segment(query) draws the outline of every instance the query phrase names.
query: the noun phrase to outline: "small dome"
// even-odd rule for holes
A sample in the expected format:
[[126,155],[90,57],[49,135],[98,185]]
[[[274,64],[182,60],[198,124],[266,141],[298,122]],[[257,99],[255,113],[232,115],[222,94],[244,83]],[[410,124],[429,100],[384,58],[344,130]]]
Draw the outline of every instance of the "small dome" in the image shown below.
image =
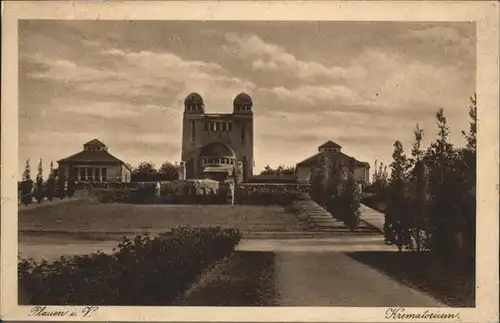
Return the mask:
[[253,103],[251,97],[246,93],[242,92],[236,96],[233,102],[234,109],[235,108],[241,106],[248,106],[252,107],[253,105]]
[[235,154],[233,150],[228,146],[226,144],[220,143],[210,143],[202,148],[200,154],[201,157],[226,157],[235,158]]
[[186,106],[191,105],[203,105],[203,101],[202,97],[198,93],[194,92],[190,94],[185,98],[185,102],[184,100]]

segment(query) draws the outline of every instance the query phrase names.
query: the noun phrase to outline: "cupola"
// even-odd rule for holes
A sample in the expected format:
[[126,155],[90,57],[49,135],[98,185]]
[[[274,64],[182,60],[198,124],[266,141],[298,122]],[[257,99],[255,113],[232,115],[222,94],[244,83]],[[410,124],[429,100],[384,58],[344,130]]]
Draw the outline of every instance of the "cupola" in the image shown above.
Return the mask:
[[185,113],[204,113],[204,107],[203,98],[197,93],[193,92],[186,97],[184,103],[185,109]]
[[318,151],[321,152],[340,152],[341,148],[342,147],[338,144],[332,141],[328,141],[318,147]]
[[243,92],[243,93],[238,94],[235,98],[233,102],[233,105],[234,109],[233,111],[236,115],[236,113],[240,114],[252,114],[253,103],[251,98],[248,94]]

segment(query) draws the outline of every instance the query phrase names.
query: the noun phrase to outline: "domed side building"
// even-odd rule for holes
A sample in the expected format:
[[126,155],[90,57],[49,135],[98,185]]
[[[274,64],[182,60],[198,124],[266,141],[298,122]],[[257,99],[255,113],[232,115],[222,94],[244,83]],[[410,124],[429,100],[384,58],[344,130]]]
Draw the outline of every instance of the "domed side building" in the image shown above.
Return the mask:
[[234,179],[238,182],[246,181],[253,176],[254,157],[253,150],[253,101],[248,93],[241,93],[235,96],[233,103],[233,112],[224,114],[218,113],[206,113],[203,98],[197,93],[191,93],[185,98],[184,105],[181,158],[185,166],[185,179],[201,179],[205,178],[217,180]]

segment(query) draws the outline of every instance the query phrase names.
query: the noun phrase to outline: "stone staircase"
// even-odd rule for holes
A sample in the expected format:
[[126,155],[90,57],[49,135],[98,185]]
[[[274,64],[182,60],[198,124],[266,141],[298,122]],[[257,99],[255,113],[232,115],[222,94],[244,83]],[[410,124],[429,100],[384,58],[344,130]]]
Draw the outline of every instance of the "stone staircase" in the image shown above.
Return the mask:
[[335,219],[330,213],[310,198],[309,194],[303,192],[292,208],[297,215],[300,221],[304,222],[307,226],[307,231],[318,232],[329,232],[337,234],[354,234],[358,235],[378,233],[378,230],[372,226],[367,225],[363,220],[354,232],[347,228],[343,222]]
[[334,219],[330,213],[320,206],[309,197],[309,195],[304,193],[300,196],[298,201],[295,203],[294,208],[298,216],[299,220],[304,221],[308,225],[310,230],[319,230],[319,231],[331,229],[338,228],[340,223]]

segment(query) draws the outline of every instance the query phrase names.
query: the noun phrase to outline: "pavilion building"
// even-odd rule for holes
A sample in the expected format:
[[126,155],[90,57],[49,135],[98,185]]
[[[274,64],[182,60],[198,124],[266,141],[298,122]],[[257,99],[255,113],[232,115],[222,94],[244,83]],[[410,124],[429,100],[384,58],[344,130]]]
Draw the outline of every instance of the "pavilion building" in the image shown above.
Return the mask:
[[97,138],[88,142],[83,145],[83,151],[62,159],[58,161],[58,176],[64,176],[65,179],[72,177],[78,182],[130,182],[131,176],[131,169],[126,163],[112,155],[108,151],[108,147]]
[[298,181],[304,183],[310,183],[312,171],[317,167],[320,167],[326,163],[328,163],[338,170],[342,177],[346,178],[348,172],[353,173],[357,181],[360,185],[364,186],[369,184],[369,171],[370,167],[369,163],[360,161],[353,157],[347,155],[341,152],[341,146],[333,141],[328,141],[318,147],[318,152],[298,163],[297,163],[295,171]]

